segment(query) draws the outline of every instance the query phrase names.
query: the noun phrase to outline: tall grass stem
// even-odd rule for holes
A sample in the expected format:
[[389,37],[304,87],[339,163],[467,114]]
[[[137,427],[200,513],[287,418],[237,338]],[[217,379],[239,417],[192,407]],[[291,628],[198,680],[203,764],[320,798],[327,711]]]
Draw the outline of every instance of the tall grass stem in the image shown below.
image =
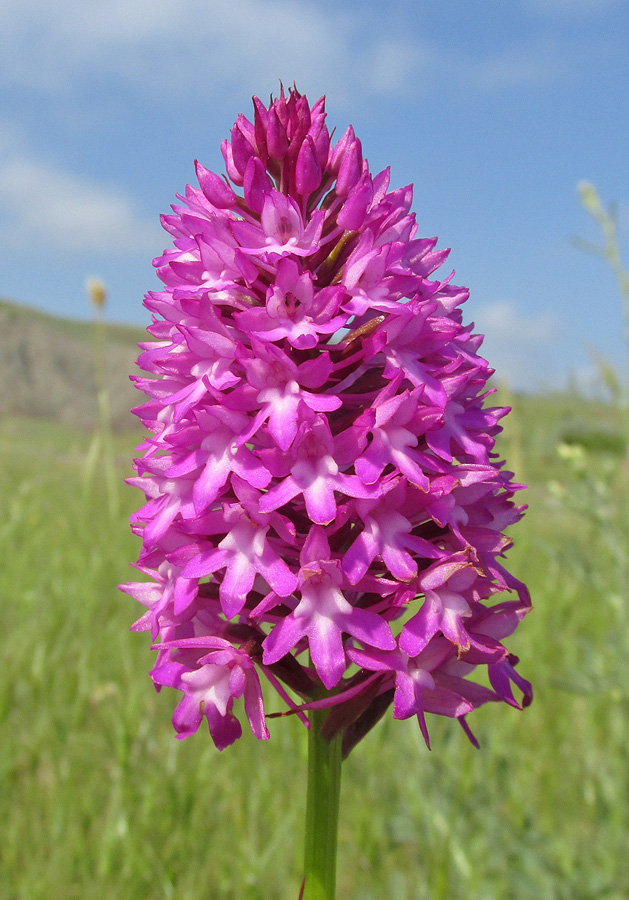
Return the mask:
[[90,489],[100,463],[107,493],[109,512],[112,519],[117,517],[120,505],[117,474],[115,470],[110,403],[105,370],[106,325],[104,317],[104,295],[94,300],[94,288],[88,285],[94,311],[94,335],[93,354],[94,376],[97,395],[97,421],[85,464],[84,489],[86,494]]

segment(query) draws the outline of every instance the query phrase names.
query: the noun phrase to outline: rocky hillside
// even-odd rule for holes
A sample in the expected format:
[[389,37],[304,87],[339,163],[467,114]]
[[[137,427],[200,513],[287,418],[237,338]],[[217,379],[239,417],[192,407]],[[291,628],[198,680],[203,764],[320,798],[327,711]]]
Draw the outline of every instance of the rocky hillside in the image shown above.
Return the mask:
[[[85,429],[90,429],[95,422],[97,411],[94,365],[94,323],[58,318],[18,304],[0,299],[0,414],[52,418]],[[147,337],[143,329],[107,323],[105,327],[105,378],[109,393],[114,428],[121,430],[134,427],[137,420],[129,411],[142,401],[142,396],[129,381],[129,374],[136,371],[134,362],[138,354],[137,342]]]

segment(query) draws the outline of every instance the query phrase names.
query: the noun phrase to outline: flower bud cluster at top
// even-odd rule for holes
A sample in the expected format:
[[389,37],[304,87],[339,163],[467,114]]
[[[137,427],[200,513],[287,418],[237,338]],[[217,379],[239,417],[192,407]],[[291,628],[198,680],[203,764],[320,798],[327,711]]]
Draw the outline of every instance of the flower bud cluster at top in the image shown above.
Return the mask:
[[[501,642],[531,607],[527,590],[498,562],[511,542],[502,532],[523,514],[512,498],[518,488],[492,449],[505,408],[484,408],[490,369],[477,352],[482,338],[463,325],[460,307],[469,293],[433,276],[450,251],[435,249],[436,239],[417,238],[411,187],[389,191],[389,170],[372,176],[352,127],[332,146],[322,98],[311,109],[304,95],[282,92],[267,108],[255,97],[253,124],[240,114],[222,150],[228,179],[197,165],[199,188],[190,187],[163,222],[174,243],[155,263],[165,289],[149,293],[144,301],[154,318],[137,364],[153,376],[134,379],[149,401],[135,410],[150,431],[130,482],[144,491],[147,501],[131,520],[143,543],[138,568],[151,580],[122,586],[148,609],[133,628],[150,631],[159,651],[152,681],[183,692],[172,721],[180,738],[194,733],[204,716],[219,750],[240,737],[239,702],[256,738],[269,737],[259,674],[273,686],[291,713],[328,705],[327,734],[341,733],[346,754],[392,705],[395,718],[416,716],[427,743],[426,712],[457,718],[471,738],[465,715],[488,700],[526,706],[532,691]],[[488,667],[484,686],[468,677],[478,665]],[[512,599],[490,602],[506,590]]]

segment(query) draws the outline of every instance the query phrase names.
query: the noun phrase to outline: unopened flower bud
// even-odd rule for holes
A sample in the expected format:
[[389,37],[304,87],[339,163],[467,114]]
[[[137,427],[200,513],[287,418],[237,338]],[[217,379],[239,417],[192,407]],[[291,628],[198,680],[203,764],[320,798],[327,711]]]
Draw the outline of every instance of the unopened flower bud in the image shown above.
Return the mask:
[[299,194],[303,196],[307,196],[319,187],[321,180],[321,167],[313,138],[309,135],[307,135],[301,146],[297,159],[296,166],[296,189]]
[[343,197],[348,195],[350,191],[358,181],[362,173],[362,150],[360,140],[354,139],[348,146],[343,156],[340,166],[336,184],[336,192],[339,196]]
[[578,190],[582,204],[592,215],[596,216],[602,214],[602,205],[598,194],[594,186],[586,180],[581,180],[578,185]]
[[107,298],[107,289],[103,282],[97,278],[91,277],[86,280],[86,286],[90,304],[96,309],[101,309],[105,306]]

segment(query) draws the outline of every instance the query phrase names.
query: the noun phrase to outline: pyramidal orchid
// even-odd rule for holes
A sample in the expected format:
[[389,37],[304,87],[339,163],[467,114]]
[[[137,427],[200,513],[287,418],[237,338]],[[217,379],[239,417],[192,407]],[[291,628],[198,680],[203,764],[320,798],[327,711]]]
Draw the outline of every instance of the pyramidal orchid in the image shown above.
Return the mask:
[[[410,187],[390,190],[388,169],[372,176],[352,127],[333,145],[326,123],[323,97],[313,107],[297,91],[282,92],[266,106],[255,97],[253,123],[240,114],[222,149],[226,177],[196,164],[197,182],[161,221],[174,242],[154,263],[164,287],[144,298],[153,320],[137,364],[150,375],[134,379],[149,400],[135,411],[149,431],[131,480],[147,497],[131,524],[143,541],[138,567],[148,580],[122,586],[147,608],[133,629],[150,631],[158,653],[151,679],[181,692],[172,722],[180,738],[189,737],[205,718],[213,741],[221,751],[240,737],[245,721],[257,739],[269,739],[268,718],[295,713],[310,726],[311,752],[305,897],[333,897],[335,851],[316,836],[320,823],[335,812],[318,808],[316,781],[329,765],[337,774],[341,760],[390,708],[395,719],[415,718],[428,745],[428,714],[456,718],[474,743],[466,717],[486,701],[526,707],[532,688],[516,670],[517,659],[502,645],[531,607],[528,592],[500,562],[511,542],[503,532],[523,515],[513,498],[519,488],[493,450],[506,409],[487,406],[489,365],[478,353],[482,339],[463,323],[461,308],[469,292],[438,272],[450,251],[435,249],[436,238],[418,238]],[[475,671],[484,668],[489,678],[476,682]]]

